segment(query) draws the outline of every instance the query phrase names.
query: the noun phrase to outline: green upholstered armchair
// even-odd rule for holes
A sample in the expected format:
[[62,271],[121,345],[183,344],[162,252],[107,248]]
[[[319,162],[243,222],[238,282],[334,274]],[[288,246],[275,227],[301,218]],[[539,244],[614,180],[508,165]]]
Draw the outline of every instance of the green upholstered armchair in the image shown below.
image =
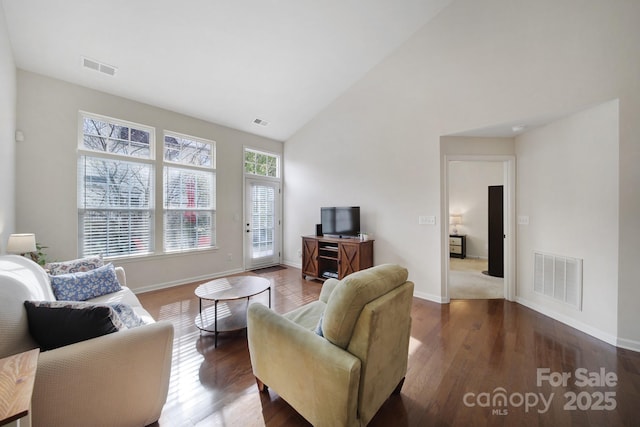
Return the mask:
[[260,391],[270,387],[276,392],[314,426],[346,426],[367,425],[391,393],[399,393],[407,370],[408,350],[411,322],[410,315],[414,284],[407,281],[408,271],[400,266],[386,264],[351,274],[340,281],[331,278],[324,283],[319,300],[281,316],[258,302],[249,306],[248,313],[248,341],[253,371]]

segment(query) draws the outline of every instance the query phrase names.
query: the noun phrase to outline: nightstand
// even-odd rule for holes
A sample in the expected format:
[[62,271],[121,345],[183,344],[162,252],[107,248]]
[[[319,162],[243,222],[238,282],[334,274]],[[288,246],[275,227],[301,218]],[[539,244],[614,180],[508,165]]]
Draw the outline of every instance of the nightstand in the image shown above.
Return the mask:
[[450,235],[449,242],[450,253],[450,257],[460,258],[464,259],[466,256],[466,235]]

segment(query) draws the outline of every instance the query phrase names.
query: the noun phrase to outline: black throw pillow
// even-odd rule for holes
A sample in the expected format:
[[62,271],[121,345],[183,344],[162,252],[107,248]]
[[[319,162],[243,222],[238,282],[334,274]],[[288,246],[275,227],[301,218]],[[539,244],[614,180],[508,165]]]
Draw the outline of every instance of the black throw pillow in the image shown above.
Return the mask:
[[25,301],[24,304],[27,312],[29,329],[31,335],[43,351],[50,350],[78,342],[115,332],[123,326],[112,307],[101,305],[78,304],[73,302],[55,301]]

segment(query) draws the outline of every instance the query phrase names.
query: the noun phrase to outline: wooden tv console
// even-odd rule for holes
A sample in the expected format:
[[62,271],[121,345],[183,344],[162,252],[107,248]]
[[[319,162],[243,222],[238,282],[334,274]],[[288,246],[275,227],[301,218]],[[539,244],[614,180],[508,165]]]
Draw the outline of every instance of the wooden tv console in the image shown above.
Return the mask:
[[308,276],[322,280],[329,278],[341,279],[350,274],[373,266],[373,240],[362,241],[358,239],[348,238],[336,238],[317,236],[302,236],[302,277],[306,278]]

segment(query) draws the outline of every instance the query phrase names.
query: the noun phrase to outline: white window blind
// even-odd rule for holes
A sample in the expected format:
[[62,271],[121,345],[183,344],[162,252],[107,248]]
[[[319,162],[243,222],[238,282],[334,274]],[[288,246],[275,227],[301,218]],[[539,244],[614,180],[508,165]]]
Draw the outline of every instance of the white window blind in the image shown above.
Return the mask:
[[261,185],[257,184],[252,186],[251,190],[252,204],[252,216],[251,220],[252,228],[252,256],[255,258],[273,255],[274,249],[275,217],[275,188],[272,186]]
[[81,112],[78,148],[79,152],[77,181],[79,238],[79,252],[81,256],[100,254],[106,257],[146,254],[153,251],[153,228],[154,218],[153,211],[154,178],[153,155],[154,128],[88,113]]
[[164,209],[164,250],[168,252],[204,248],[215,246],[215,211],[216,207],[215,178],[215,142],[173,133],[165,132],[164,141],[164,160],[166,164],[164,168],[163,179]]
[[[167,252],[215,247],[216,178],[215,169],[215,142],[167,131],[163,134],[162,159],[155,159],[155,128],[89,113],[81,112],[79,121],[78,160],[78,203],[80,256],[100,254],[106,257],[150,254],[161,246]],[[154,200],[155,168],[161,169],[163,180],[163,200]],[[155,244],[155,211],[163,209],[162,243]]]

